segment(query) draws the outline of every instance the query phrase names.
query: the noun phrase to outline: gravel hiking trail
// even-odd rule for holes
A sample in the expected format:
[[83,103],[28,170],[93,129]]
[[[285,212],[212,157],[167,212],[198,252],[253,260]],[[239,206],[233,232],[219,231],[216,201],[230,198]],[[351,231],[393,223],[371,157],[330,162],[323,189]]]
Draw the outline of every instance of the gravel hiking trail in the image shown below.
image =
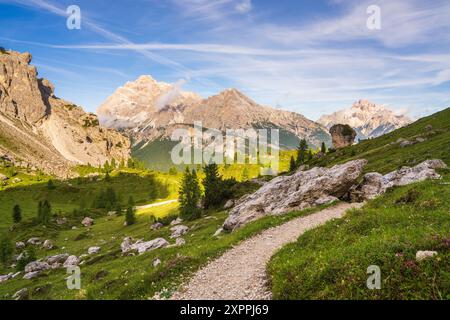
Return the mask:
[[279,226],[266,230],[259,234],[242,242],[223,254],[222,256],[211,262],[201,269],[184,285],[172,296],[172,300],[270,300],[272,295],[268,287],[266,273],[266,266],[272,256],[285,245],[295,241],[305,232],[324,224],[330,220],[343,217],[348,209],[360,208],[363,204],[355,204],[341,203],[337,205],[312,214],[294,219]]

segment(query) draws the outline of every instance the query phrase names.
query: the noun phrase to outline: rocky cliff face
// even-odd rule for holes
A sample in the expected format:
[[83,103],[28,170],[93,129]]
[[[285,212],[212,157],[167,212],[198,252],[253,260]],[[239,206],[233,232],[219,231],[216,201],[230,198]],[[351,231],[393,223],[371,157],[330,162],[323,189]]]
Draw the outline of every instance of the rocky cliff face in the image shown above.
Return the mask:
[[229,89],[207,99],[203,99],[195,93],[181,91],[179,86],[156,82],[151,76],[142,76],[134,82],[131,82],[120,88],[100,106],[97,112],[101,123],[106,126],[125,130],[133,137],[136,142],[169,139],[174,129],[183,126],[190,126],[197,121],[202,122],[204,128],[224,130],[229,129],[272,128],[278,128],[297,138],[305,138],[312,144],[319,145],[323,141],[329,141],[330,137],[324,127],[296,113],[292,112],[277,110],[259,105],[236,89]]
[[358,101],[349,109],[338,111],[330,115],[323,115],[317,122],[329,128],[336,124],[345,124],[349,125],[357,131],[359,138],[364,139],[377,137],[395,130],[411,123],[411,119],[404,115],[397,115],[392,111],[384,107],[377,105],[366,100]]
[[53,87],[48,80],[37,78],[38,74],[35,67],[30,66],[31,55],[27,53],[23,54],[12,51],[0,50],[0,157],[19,165],[39,169],[62,176],[71,175],[70,166],[77,164],[89,164],[97,165],[113,158],[117,160],[128,159],[130,151],[130,144],[128,139],[116,131],[100,127],[98,119],[95,115],[85,113],[81,108],[54,96]]

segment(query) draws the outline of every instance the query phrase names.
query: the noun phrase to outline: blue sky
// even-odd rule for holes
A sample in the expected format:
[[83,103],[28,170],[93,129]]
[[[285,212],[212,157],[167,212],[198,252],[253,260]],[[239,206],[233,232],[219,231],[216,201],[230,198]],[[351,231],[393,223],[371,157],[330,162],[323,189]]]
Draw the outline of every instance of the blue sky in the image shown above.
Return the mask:
[[[388,0],[277,0],[125,0],[117,1],[93,0],[71,1],[59,0],[0,0],[0,46],[13,50],[30,52],[41,76],[47,78],[55,85],[57,95],[81,105],[92,112],[118,87],[144,74],[149,74],[159,81],[174,83],[183,78],[186,82],[183,89],[196,92],[206,97],[230,87],[236,87],[259,103],[299,112],[315,120],[322,114],[348,107],[355,101],[362,98],[386,105],[400,113],[406,112],[413,117],[419,117],[450,106],[450,1]],[[82,11],[81,30],[68,30],[66,8],[70,5],[78,5]],[[376,4],[381,10],[381,30],[367,29],[367,7]]]

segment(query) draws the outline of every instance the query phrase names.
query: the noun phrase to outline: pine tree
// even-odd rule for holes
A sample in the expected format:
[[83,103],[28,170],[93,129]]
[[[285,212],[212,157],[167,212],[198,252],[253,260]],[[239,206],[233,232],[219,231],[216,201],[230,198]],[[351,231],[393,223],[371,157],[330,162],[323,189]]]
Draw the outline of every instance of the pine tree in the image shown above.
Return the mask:
[[115,158],[114,157],[111,161],[111,168],[112,170],[116,169],[117,166]]
[[299,145],[299,146],[297,149],[297,165],[300,165],[304,163],[306,158],[306,152],[308,149],[308,145],[306,140],[305,139],[301,139]]
[[1,240],[0,243],[0,262],[1,262],[5,265],[8,263],[11,258],[12,255],[14,250],[12,242],[10,238],[5,235],[4,235]]
[[40,206],[40,222],[45,225],[47,225],[50,221],[52,211],[50,203],[46,200],[42,202]]
[[134,200],[132,196],[131,195],[128,202],[128,206],[126,211],[125,220],[127,227],[136,223],[135,211],[135,207]]
[[47,183],[47,188],[48,190],[52,190],[56,189],[56,185],[55,187],[53,180],[50,179]]
[[321,152],[324,154],[328,153],[327,152],[327,149],[325,143],[326,142],[322,142],[321,148]]
[[294,156],[291,156],[290,161],[290,165],[289,170],[290,172],[294,172],[297,168],[297,166]]
[[12,215],[14,224],[15,223],[20,223],[22,219],[22,213],[21,209],[19,205],[15,205],[13,209],[13,213]]
[[191,173],[188,167],[186,170],[182,180],[181,187],[179,191],[180,213],[181,217],[188,220],[193,220],[200,217],[201,213],[200,209],[198,208],[198,204],[201,196],[200,187],[198,181],[197,175],[195,169]]
[[222,180],[219,175],[218,168],[217,164],[213,163],[208,165],[204,169],[205,177],[203,181],[204,191],[204,208],[207,209],[211,208],[216,207],[223,201],[222,196]]

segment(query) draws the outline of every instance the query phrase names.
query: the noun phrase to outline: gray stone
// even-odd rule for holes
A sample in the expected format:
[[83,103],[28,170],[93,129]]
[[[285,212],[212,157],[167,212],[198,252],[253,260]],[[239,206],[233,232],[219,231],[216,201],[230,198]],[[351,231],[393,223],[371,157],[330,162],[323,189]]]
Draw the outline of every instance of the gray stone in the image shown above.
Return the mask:
[[43,271],[34,271],[32,272],[26,273],[23,278],[23,279],[28,280],[34,279],[35,278],[39,276],[42,272]]
[[26,244],[23,242],[16,242],[16,249],[20,249],[18,250],[25,248]]
[[378,173],[369,173],[365,175],[361,183],[350,190],[350,197],[352,201],[363,201],[372,199],[386,192],[390,188],[398,186],[402,186],[430,179],[440,179],[441,177],[434,169],[444,168],[448,167],[442,160],[427,160],[414,167],[404,167],[385,175],[384,176]]
[[36,261],[32,261],[34,262],[31,262],[25,266],[25,273],[29,273],[37,271],[44,271],[50,269],[50,265],[48,263],[44,262]]
[[91,227],[94,223],[94,219],[90,218],[91,217],[87,217],[83,219],[82,222],[81,222],[83,226],[87,227]]
[[70,256],[69,256],[65,262],[64,261],[63,267],[67,268],[68,267],[74,267],[79,265],[80,261],[78,257],[74,255]]
[[59,254],[57,255],[56,255],[48,257],[45,259],[48,264],[51,265],[55,264],[56,263],[62,263],[66,261],[69,257],[69,255],[67,254]]
[[157,267],[162,263],[160,259],[155,259],[153,262],[153,267],[156,268]]
[[48,250],[52,250],[54,247],[53,241],[49,240],[45,240],[43,246],[44,249]]
[[429,258],[431,258],[439,254],[435,251],[418,251],[416,254],[416,260],[419,262]]
[[158,230],[164,227],[165,226],[161,223],[154,223],[151,227],[152,230]]
[[29,297],[29,292],[27,288],[23,288],[15,293],[12,297],[15,300],[27,300]]
[[182,225],[178,225],[176,226],[175,226],[170,229],[172,232],[170,238],[175,239],[173,238],[178,238],[186,234],[189,230],[190,229],[186,226]]
[[245,196],[237,202],[235,206],[231,211],[223,226],[225,230],[232,231],[250,222],[268,215],[278,215],[287,213],[292,211],[301,210],[316,206],[318,202],[329,201],[346,196],[351,187],[355,184],[362,173],[367,160],[354,160],[341,165],[337,165],[331,168],[313,168],[307,171],[298,171],[294,174],[290,176],[280,176],[273,179],[253,194]]
[[27,241],[27,244],[34,245],[39,245],[41,244],[41,240],[39,238],[35,237],[31,238]]
[[231,199],[232,200],[228,200],[225,205],[224,208],[226,210],[227,210],[231,209],[234,205],[235,201]]
[[100,252],[101,248],[97,246],[95,247],[90,247],[88,250],[88,254],[96,254]]

